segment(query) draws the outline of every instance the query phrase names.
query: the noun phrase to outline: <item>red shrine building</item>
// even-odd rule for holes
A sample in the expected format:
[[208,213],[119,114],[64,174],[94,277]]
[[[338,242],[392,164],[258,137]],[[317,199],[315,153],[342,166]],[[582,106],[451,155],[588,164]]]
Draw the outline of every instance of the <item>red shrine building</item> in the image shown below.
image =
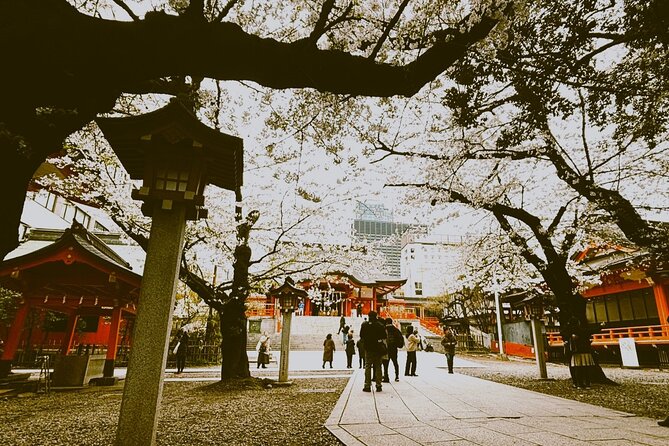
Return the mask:
[[[627,249],[623,247],[597,247],[593,246],[580,253],[576,260],[599,275],[599,282],[587,288],[582,294],[587,299],[586,314],[588,322],[593,329],[592,345],[600,354],[601,361],[610,362],[620,362],[620,339],[629,338],[634,340],[640,365],[660,364],[669,366],[669,265],[650,260],[648,255],[642,251]],[[562,348],[563,342],[558,333],[548,333],[549,346],[553,348]]]
[[[383,278],[371,280],[364,280],[343,272],[333,272],[319,278],[298,281],[297,286],[307,291],[307,297],[301,302],[297,314],[305,316],[342,316],[349,317],[360,316],[372,310],[379,312],[386,308],[391,297],[391,293],[401,287],[406,281],[399,279],[387,279]],[[273,297],[267,297],[268,307],[274,308],[278,304]]]
[[29,360],[29,353],[64,357],[75,352],[81,355],[93,355],[104,360],[104,377],[112,377],[117,354],[129,345],[142,276],[132,271],[130,265],[99,238],[75,222],[71,228],[65,230],[57,240],[37,250],[6,260],[0,264],[0,287],[17,292],[17,307],[13,321],[4,327],[0,327],[0,335],[4,340],[4,347],[0,361],[0,377],[9,373],[12,363],[21,358]]

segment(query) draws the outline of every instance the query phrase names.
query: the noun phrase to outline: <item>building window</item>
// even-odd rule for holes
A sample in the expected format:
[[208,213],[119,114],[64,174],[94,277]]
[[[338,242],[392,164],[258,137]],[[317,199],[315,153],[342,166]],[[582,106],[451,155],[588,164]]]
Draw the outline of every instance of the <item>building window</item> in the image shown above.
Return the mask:
[[422,282],[414,282],[414,284],[415,294],[418,296],[423,294],[422,286]]
[[598,297],[595,298],[586,305],[586,316],[589,323],[617,323],[632,322],[653,324],[658,317],[658,312],[653,292],[651,288],[644,288],[646,289],[637,290]]

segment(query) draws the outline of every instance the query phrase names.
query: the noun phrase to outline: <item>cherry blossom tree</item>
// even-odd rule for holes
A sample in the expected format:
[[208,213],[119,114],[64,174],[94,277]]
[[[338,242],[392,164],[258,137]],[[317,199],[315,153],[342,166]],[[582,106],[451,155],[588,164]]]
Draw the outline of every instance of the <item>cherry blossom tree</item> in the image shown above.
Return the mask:
[[235,0],[152,1],[153,10],[147,12],[142,5],[121,0],[91,2],[87,0],[12,0],[0,2],[0,33],[5,68],[0,73],[3,100],[0,105],[0,153],[3,165],[11,167],[11,175],[2,175],[0,186],[6,198],[5,217],[0,224],[0,252],[4,255],[17,246],[17,232],[25,191],[36,169],[50,155],[60,150],[68,137],[100,115],[114,111],[130,95],[163,95],[191,97],[207,79],[220,80],[214,98],[224,98],[230,85],[247,81],[270,94],[274,90],[307,89],[341,95],[387,97],[396,95],[411,96],[444,73],[473,44],[485,38],[504,17],[505,2],[481,1],[476,3],[426,0],[412,2],[354,2],[330,0],[308,2],[284,0],[270,3]]

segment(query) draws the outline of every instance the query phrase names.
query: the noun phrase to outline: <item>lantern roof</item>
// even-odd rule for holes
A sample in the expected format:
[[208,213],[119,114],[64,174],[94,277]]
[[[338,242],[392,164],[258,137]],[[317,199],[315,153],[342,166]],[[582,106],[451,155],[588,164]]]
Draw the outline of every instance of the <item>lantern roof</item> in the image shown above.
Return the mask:
[[177,156],[196,157],[204,158],[205,171],[207,182],[227,190],[234,190],[242,185],[243,163],[243,142],[241,138],[220,132],[204,124],[178,100],[172,100],[165,106],[152,112],[135,116],[116,118],[97,118],[96,122],[111,145],[132,179],[143,179],[147,158],[156,158]]
[[275,296],[284,295],[288,294],[297,296],[298,297],[305,298],[309,295],[304,289],[296,287],[292,279],[286,278],[284,283],[281,286],[270,289],[267,294],[270,296]]

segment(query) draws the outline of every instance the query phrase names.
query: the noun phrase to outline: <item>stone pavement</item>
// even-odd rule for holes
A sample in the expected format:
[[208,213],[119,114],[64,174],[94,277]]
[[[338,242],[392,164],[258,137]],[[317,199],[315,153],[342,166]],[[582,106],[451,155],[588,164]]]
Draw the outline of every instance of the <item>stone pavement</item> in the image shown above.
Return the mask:
[[355,370],[325,426],[347,446],[402,446],[419,445],[442,446],[489,445],[493,446],[518,445],[572,446],[592,444],[606,446],[641,445],[669,446],[669,429],[657,425],[656,421],[600,407],[542,394],[459,374],[456,370],[460,366],[470,366],[456,356],[455,374],[448,374],[443,355],[418,354],[418,377],[400,376],[400,382],[384,383],[382,392],[363,393],[364,374],[362,370]]

